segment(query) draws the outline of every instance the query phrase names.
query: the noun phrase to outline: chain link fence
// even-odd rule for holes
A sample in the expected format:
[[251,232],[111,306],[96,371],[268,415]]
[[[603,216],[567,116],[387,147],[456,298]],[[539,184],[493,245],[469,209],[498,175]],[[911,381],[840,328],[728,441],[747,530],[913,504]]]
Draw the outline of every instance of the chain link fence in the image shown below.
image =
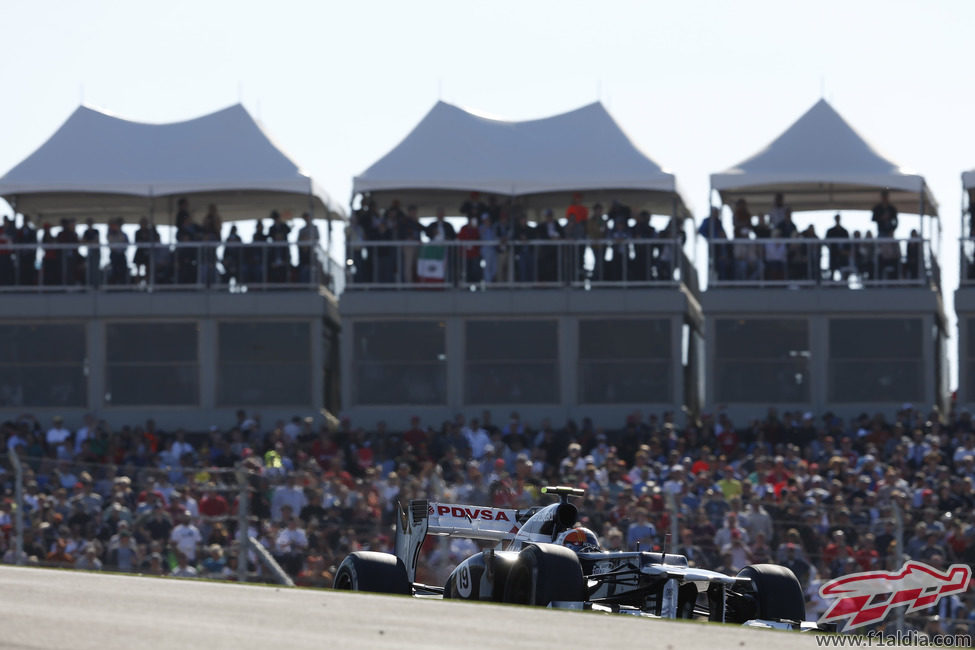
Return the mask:
[[[653,476],[644,468],[568,458],[556,467],[522,456],[507,460],[488,453],[476,460],[460,457],[442,462],[362,457],[357,463],[323,453],[286,455],[273,446],[261,456],[247,449],[236,467],[211,467],[187,453],[181,465],[160,467],[87,463],[53,457],[0,455],[0,556],[3,562],[137,573],[327,587],[342,557],[353,550],[393,551],[395,505],[419,498],[454,503],[529,508],[551,501],[539,492],[542,485],[564,483],[586,487],[586,494],[579,502],[580,524],[593,530],[606,550],[651,550],[686,555],[692,565],[731,574],[748,564],[771,562],[789,566],[798,577],[806,593],[808,618],[815,621],[830,605],[819,596],[819,588],[830,579],[866,570],[898,570],[909,557],[942,569],[967,559],[971,551],[971,528],[964,511],[941,508],[933,494],[885,487],[880,478],[808,476],[777,482],[747,468],[717,471],[671,467],[665,476]],[[904,608],[892,608],[888,628],[967,633],[975,621],[975,597],[969,592],[940,600],[936,607],[905,615]],[[432,538],[423,546],[416,581],[440,585],[456,564],[479,549],[471,540]],[[856,490],[844,490],[844,481],[863,483]],[[23,513],[23,531],[18,532],[16,518]]]

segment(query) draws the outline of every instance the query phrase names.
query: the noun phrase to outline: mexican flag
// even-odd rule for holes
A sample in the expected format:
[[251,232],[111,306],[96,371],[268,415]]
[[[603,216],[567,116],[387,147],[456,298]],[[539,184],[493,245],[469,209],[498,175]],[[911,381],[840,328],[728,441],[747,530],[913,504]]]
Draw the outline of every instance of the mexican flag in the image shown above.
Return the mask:
[[445,278],[445,256],[446,250],[444,246],[430,245],[421,247],[417,261],[417,276],[421,282],[443,282]]

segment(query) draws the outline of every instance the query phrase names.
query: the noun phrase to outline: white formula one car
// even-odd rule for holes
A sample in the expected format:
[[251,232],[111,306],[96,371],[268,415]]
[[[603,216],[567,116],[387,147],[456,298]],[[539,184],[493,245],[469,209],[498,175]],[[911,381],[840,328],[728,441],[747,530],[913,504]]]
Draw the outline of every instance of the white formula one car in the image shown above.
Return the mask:
[[[524,511],[413,500],[407,509],[400,509],[396,533],[396,554],[359,551],[347,556],[336,571],[333,587],[339,589],[409,595],[441,595],[446,598],[600,611],[663,618],[695,618],[760,627],[809,630],[822,629],[805,621],[805,600],[799,581],[788,568],[769,564],[747,566],[734,576],[688,566],[687,557],[657,552],[610,552],[600,549],[597,537],[588,529],[575,527],[579,513],[568,497],[581,496],[584,491],[569,487],[548,487],[542,492],[560,496],[559,502]],[[464,560],[453,570],[443,587],[415,583],[416,567],[420,549],[427,535],[444,535],[497,542],[497,547],[483,551]]]

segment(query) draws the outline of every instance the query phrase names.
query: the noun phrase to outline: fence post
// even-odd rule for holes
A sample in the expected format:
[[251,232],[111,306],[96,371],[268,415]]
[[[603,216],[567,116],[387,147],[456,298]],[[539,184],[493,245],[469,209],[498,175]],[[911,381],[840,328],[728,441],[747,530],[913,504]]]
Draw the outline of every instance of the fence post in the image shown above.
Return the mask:
[[669,492],[666,499],[670,517],[670,533],[671,539],[669,544],[663,544],[663,552],[668,553],[675,553],[680,539],[679,534],[679,511],[677,499],[678,493]]
[[237,574],[238,583],[247,583],[249,536],[248,532],[249,518],[249,493],[247,472],[241,462],[236,469],[238,485],[238,524],[237,539],[238,543]]
[[[895,545],[896,561],[891,569],[897,571],[903,563],[904,551],[904,527],[903,514],[899,505],[896,501],[892,501],[892,506],[895,518]],[[896,629],[899,631],[905,631],[905,623],[904,619],[906,607],[898,607],[896,615]]]
[[10,457],[15,473],[14,477],[15,485],[15,504],[16,510],[14,519],[15,527],[15,563],[18,565],[23,565],[23,516],[24,510],[23,487],[23,468],[17,451],[16,446],[11,450]]

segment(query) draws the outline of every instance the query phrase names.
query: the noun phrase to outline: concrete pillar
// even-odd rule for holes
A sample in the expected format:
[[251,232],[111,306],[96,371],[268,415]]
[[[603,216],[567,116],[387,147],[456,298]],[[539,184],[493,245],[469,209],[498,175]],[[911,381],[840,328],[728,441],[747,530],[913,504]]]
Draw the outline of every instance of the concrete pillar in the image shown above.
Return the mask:
[[353,406],[354,366],[354,341],[353,337],[356,321],[346,316],[343,320],[343,326],[339,336],[339,358],[341,394],[340,412]]
[[311,404],[313,409],[317,414],[324,409],[324,359],[323,324],[321,319],[311,319],[309,331],[310,337],[309,348],[311,363],[310,371],[311,375],[309,379],[311,387]]
[[[653,401],[660,401],[672,403],[678,408],[686,403],[684,397],[684,381],[683,362],[684,338],[683,317],[676,314],[669,319],[670,326],[671,352],[669,362],[671,390],[671,394],[666,396],[652,396]],[[692,343],[687,341],[688,346]]]
[[829,361],[831,352],[829,345],[829,316],[811,316],[807,318],[809,325],[809,350],[811,355],[809,360],[810,400],[814,412],[818,414],[825,412],[829,399]]
[[217,400],[219,349],[218,324],[216,320],[211,318],[207,318],[196,321],[198,329],[198,346],[200,402],[201,408],[210,411],[216,408]]
[[576,411],[579,403],[579,379],[578,375],[579,359],[579,319],[575,316],[563,316],[558,319],[558,334],[559,338],[557,367],[556,371],[559,377],[560,385],[560,402],[565,421],[571,418]]
[[464,394],[466,379],[465,373],[466,345],[466,320],[461,317],[453,317],[443,319],[445,323],[446,385],[446,406],[451,415],[464,410]]
[[85,330],[86,338],[86,355],[84,363],[84,370],[87,381],[87,400],[86,409],[99,413],[105,406],[106,372],[106,356],[105,323],[102,319],[92,319],[87,322]]

